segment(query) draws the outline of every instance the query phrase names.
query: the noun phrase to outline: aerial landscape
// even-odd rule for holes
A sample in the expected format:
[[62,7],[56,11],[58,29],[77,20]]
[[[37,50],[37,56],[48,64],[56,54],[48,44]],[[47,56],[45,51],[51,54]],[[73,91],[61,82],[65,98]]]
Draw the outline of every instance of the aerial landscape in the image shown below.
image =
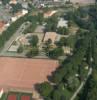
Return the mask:
[[0,0],[0,100],[97,100],[97,0]]

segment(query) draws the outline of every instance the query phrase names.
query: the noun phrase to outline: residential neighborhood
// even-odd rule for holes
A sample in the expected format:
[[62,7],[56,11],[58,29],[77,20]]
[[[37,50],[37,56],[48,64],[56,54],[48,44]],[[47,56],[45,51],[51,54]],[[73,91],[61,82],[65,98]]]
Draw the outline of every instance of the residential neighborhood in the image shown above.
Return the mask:
[[0,0],[0,71],[1,69],[0,76],[0,100],[97,100],[97,69],[97,0]]

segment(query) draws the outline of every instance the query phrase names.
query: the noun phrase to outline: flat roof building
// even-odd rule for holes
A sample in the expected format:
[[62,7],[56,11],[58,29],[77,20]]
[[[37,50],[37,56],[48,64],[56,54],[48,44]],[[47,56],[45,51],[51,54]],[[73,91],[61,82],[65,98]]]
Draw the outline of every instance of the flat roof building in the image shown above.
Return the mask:
[[67,29],[68,25],[68,21],[63,19],[64,18],[60,18],[58,22],[57,28],[58,27],[66,27]]

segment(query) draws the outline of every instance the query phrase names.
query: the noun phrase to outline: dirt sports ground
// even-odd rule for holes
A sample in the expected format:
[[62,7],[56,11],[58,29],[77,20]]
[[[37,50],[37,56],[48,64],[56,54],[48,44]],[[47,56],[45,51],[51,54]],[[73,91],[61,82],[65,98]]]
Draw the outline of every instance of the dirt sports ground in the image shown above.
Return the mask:
[[6,87],[17,88],[32,89],[35,84],[43,82],[47,80],[47,76],[50,75],[51,75],[52,72],[55,71],[58,66],[58,61],[54,60],[44,59],[32,59],[18,58],[2,57],[0,57],[0,87],[4,88]]
[[25,93],[27,94],[22,93],[18,93],[12,92],[14,93],[10,92],[7,96],[7,100],[35,100],[33,99],[32,98],[32,94],[29,94]]

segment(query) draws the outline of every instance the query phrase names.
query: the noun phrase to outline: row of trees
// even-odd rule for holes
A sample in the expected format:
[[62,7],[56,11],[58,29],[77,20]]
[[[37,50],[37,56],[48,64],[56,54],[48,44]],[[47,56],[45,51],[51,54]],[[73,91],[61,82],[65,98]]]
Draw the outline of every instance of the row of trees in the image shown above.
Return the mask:
[[33,31],[35,29],[38,17],[39,16],[31,16],[28,14],[20,18],[9,26],[7,29],[8,30],[5,30],[2,34],[1,36],[0,34],[0,49],[3,47],[7,40],[8,41],[10,38],[16,31],[23,23],[28,21],[32,23],[30,24],[33,24],[33,28],[34,26]]
[[[95,26],[93,21],[84,16],[87,16],[85,15],[83,15],[83,10],[79,9],[78,8],[77,12],[75,11],[71,13],[69,13],[69,20],[73,21],[74,22],[80,27],[85,29],[86,31],[87,32],[81,31],[81,33],[82,35],[78,38],[74,52],[73,56],[70,57],[62,63],[61,67],[57,70],[56,71],[51,78],[52,82],[53,82],[53,86],[49,83],[45,82],[41,84],[39,89],[41,94],[45,99],[46,100],[69,100],[71,95],[70,93],[74,92],[77,87],[79,86],[80,82],[86,78],[87,72],[85,75],[85,71],[84,66],[90,64],[90,60],[92,56],[91,53],[92,51],[93,53],[92,47],[93,45],[91,43],[93,40],[94,42],[97,37],[94,36],[96,36]],[[93,98],[89,96],[95,95],[95,96],[93,100],[97,100],[96,99],[96,88],[94,87],[92,91],[91,89],[88,95],[86,100],[92,100],[92,99]],[[75,77],[75,75],[77,72],[79,76],[77,77]],[[90,15],[87,13],[88,18]],[[64,40],[62,44],[63,46],[64,44]],[[95,57],[97,56],[94,53]],[[94,79],[96,76],[95,74]],[[94,82],[95,84],[97,83],[95,82]],[[95,50],[96,52],[96,47]],[[96,59],[95,62],[96,64]],[[46,85],[48,84],[49,86]],[[90,99],[87,98],[92,98]],[[95,40],[94,38],[95,37]],[[44,94],[45,93],[47,94]]]
[[53,77],[53,81],[58,84],[61,80],[62,82],[62,78],[63,80],[64,76],[68,76],[66,74],[70,73],[68,74],[71,76],[70,74],[77,72],[78,68],[78,67],[82,62],[82,61],[85,56],[87,49],[89,45],[90,37],[88,32],[87,34],[89,35],[85,37],[87,38],[85,38],[81,41],[83,41],[82,45],[81,43],[79,48],[77,48],[77,49],[73,56],[70,58],[69,59],[69,60],[64,62],[62,66],[64,66],[58,70],[54,75]]
[[26,55],[27,57],[31,58],[38,55],[39,51],[38,44],[39,40],[37,35],[31,35],[33,36],[29,37],[30,48]]
[[[74,55],[67,60],[63,62],[60,68],[54,73],[52,77],[52,81],[54,85],[55,86],[50,85],[49,83],[45,82],[41,84],[40,85],[40,89],[39,87],[42,96],[46,99],[44,100],[69,100],[71,95],[71,91],[72,92],[79,86],[81,79],[82,81],[85,77],[84,74],[85,76],[84,71],[84,67],[83,67],[83,71],[81,67],[81,66],[86,66],[83,64],[82,64],[84,56],[85,57],[87,49],[88,49],[90,40],[91,40],[91,34],[93,33],[88,33],[90,32],[86,33],[87,34],[82,41],[82,42],[79,47],[74,54]],[[78,71],[80,76],[79,78],[75,77],[75,74],[78,73]],[[51,88],[48,88],[47,84],[49,84],[49,87]],[[47,94],[44,94],[45,93]]]
[[[94,69],[93,70],[92,74],[86,83],[86,85],[85,85],[83,90],[82,90],[80,94],[76,99],[77,100],[97,100],[97,91],[96,93],[97,89],[97,15],[96,17],[97,13],[97,5],[92,5],[94,6],[90,6],[88,10],[89,16],[91,17],[89,17],[92,23],[91,28],[89,28],[93,31],[92,38],[91,40],[89,49],[87,53],[89,58],[90,55],[90,57],[93,62],[92,61],[92,66],[90,66]],[[91,64],[90,61],[91,60],[87,61]]]
[[7,40],[11,39],[10,38],[16,31],[24,21],[26,16],[23,17],[19,19],[15,22],[10,25],[7,30],[4,31],[0,37],[0,48],[2,48]]
[[11,4],[12,9],[11,10],[13,14],[16,13],[17,13],[17,12],[22,10],[22,5],[19,3],[15,4]]
[[91,76],[91,77],[88,84],[88,91],[87,95],[86,100],[96,100],[97,98],[97,91],[96,93],[97,89],[97,70],[94,70],[92,75]]
[[45,31],[53,31],[58,33],[59,34],[64,35],[68,35],[69,31],[69,29],[65,27],[57,27],[58,21],[59,20],[57,16],[53,16],[49,18],[46,20],[46,24],[47,23],[45,27],[46,27]]
[[96,93],[97,89],[97,70],[95,70],[93,69],[92,75],[90,77],[87,81],[83,89],[79,95],[77,96],[76,100],[97,100],[97,91]]
[[8,4],[10,1],[11,0],[1,0],[4,5]]
[[47,22],[45,31],[54,31],[55,32],[57,28],[57,26],[58,20],[56,16],[54,16],[49,18],[45,21]]

